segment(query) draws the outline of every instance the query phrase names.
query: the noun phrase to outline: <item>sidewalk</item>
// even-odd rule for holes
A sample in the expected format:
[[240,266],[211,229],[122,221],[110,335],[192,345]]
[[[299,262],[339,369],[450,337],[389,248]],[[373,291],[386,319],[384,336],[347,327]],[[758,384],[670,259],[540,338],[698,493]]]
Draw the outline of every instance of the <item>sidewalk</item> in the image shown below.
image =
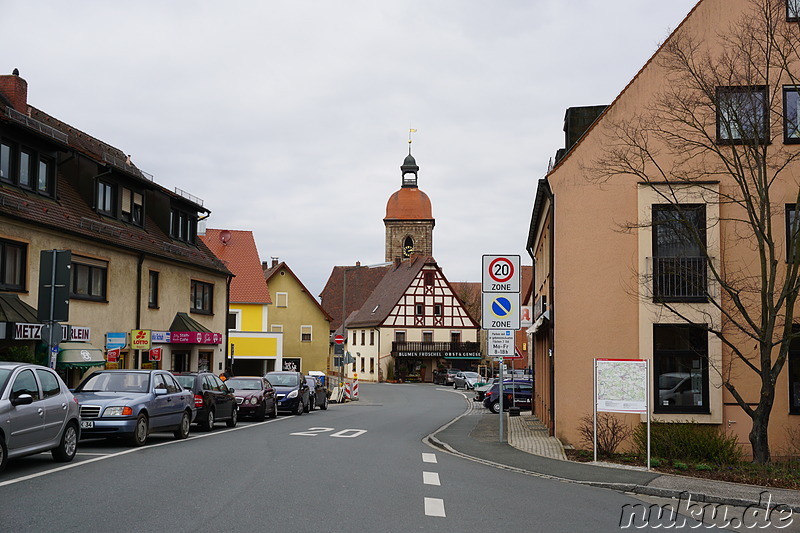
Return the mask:
[[514,471],[571,482],[652,496],[675,498],[690,492],[692,501],[735,506],[759,505],[761,496],[765,491],[772,496],[772,505],[783,504],[800,513],[800,491],[762,487],[665,474],[605,463],[580,463],[567,460],[561,443],[554,437],[550,437],[546,428],[533,416],[510,417],[505,412],[505,442],[500,442],[498,416],[470,400],[467,412],[427,437],[428,444],[483,463]]

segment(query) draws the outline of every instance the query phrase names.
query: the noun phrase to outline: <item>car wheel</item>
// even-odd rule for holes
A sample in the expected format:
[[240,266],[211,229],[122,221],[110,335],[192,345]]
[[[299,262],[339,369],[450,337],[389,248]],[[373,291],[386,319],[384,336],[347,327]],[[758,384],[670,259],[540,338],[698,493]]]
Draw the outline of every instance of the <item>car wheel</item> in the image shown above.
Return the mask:
[[311,411],[312,409],[311,399],[310,396],[308,401],[304,406],[304,412],[307,413]]
[[258,421],[264,421],[267,415],[266,412],[266,402],[262,401],[262,405],[256,413],[255,418]]
[[320,406],[320,409],[323,410],[327,410],[328,406],[328,400],[327,395],[326,395],[323,400],[323,402]]
[[269,418],[273,418],[271,419],[277,418],[278,415],[277,402],[273,401],[273,407],[269,415]]
[[305,411],[302,399],[298,399],[298,400],[293,413],[297,416],[298,416],[302,415]]
[[455,381],[453,384],[453,387],[456,391],[458,388],[457,384]]
[[0,471],[4,470],[7,460],[7,450],[4,438],[0,435]]
[[209,409],[206,415],[206,418],[201,423],[203,430],[208,431],[212,430],[214,426],[215,420],[215,414],[213,409]]
[[499,414],[500,412],[500,408],[499,401],[495,401],[490,404],[489,408],[491,412],[495,414]]
[[132,444],[135,446],[143,446],[146,442],[148,435],[148,421],[146,415],[140,414],[136,421],[136,422],[133,434],[130,439]]
[[176,439],[185,439],[189,436],[191,420],[189,413],[184,411],[181,420],[179,427],[175,430],[173,434]]
[[234,408],[230,419],[226,421],[226,426],[230,428],[232,428],[236,426],[238,421],[238,409]]
[[58,446],[51,451],[52,456],[55,461],[62,462],[69,462],[74,458],[77,450],[78,432],[75,423],[71,422],[65,428]]

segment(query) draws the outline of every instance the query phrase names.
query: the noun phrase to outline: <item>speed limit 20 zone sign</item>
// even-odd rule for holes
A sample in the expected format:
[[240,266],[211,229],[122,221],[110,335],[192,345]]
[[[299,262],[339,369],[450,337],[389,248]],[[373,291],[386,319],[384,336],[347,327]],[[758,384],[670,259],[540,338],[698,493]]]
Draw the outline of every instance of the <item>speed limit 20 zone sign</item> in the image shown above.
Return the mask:
[[482,285],[482,292],[486,293],[513,292],[520,292],[520,255],[483,255],[483,262]]

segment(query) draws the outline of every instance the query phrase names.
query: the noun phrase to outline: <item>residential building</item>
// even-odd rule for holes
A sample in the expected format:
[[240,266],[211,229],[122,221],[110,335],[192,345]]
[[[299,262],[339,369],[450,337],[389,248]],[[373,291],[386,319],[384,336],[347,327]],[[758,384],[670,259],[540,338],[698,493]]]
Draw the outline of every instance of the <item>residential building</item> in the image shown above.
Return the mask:
[[[769,188],[773,213],[769,223],[775,238],[778,278],[792,273],[792,226],[798,195],[797,101],[800,90],[786,73],[761,81],[724,79],[715,68],[727,50],[731,74],[758,69],[740,69],[746,56],[731,51],[731,32],[743,19],[752,21],[751,29],[760,27],[749,0],[701,0],[610,105],[569,109],[565,121],[566,145],[547,174],[538,184],[527,246],[534,261],[533,324],[529,330],[535,376],[534,412],[562,442],[581,446],[580,419],[593,411],[593,359],[644,359],[650,362],[649,397],[654,421],[698,423],[722,428],[748,447],[752,422],[724,382],[729,379],[752,407],[759,403],[760,380],[714,332],[727,329],[743,314],[713,275],[750,280],[758,288],[756,240],[743,231],[741,221],[748,218],[732,195],[735,185],[730,173],[721,167],[718,156],[737,160],[749,147],[761,147],[778,169]],[[774,453],[787,445],[800,417],[800,353],[793,342],[786,366],[777,377],[769,437]],[[776,36],[798,30],[792,1],[781,4]],[[691,94],[700,80],[707,91],[692,102],[710,101],[703,107],[667,105]],[[757,340],[736,344],[752,362],[758,361]],[[678,75],[687,68],[703,65],[694,81]],[[686,46],[698,55],[681,64],[678,52]],[[758,305],[758,298],[741,292],[745,305]],[[627,423],[645,421],[645,415],[627,415]],[[789,62],[791,72],[800,71],[796,57]]]
[[269,330],[269,307],[272,303],[270,292],[261,270],[261,263],[255,240],[251,231],[219,229],[207,229],[200,238],[219,260],[223,262],[234,275],[230,283],[230,293],[227,312],[228,350],[229,355],[228,370],[236,375],[263,375],[269,371],[282,369],[283,334]]
[[[202,200],[179,189],[171,191],[157,184],[152,176],[140,170],[124,152],[28,104],[26,80],[15,74],[0,76],[0,303],[0,351],[30,350],[41,354],[43,363],[49,359],[41,334],[42,317],[38,317],[40,282],[40,252],[57,249],[71,252],[69,279],[69,319],[60,327],[65,341],[57,345],[57,369],[72,387],[88,369],[105,367],[222,370],[225,357],[225,305],[229,272],[197,237],[198,221],[210,215]],[[141,332],[142,349],[131,348],[130,335],[133,330]]]
[[310,371],[319,371],[328,373],[330,364],[330,325],[331,319],[319,303],[285,262],[279,262],[278,258],[273,257],[270,263],[262,262],[263,277],[269,285],[273,301],[268,323],[270,332],[282,334],[283,340],[283,369],[300,371],[306,374]]

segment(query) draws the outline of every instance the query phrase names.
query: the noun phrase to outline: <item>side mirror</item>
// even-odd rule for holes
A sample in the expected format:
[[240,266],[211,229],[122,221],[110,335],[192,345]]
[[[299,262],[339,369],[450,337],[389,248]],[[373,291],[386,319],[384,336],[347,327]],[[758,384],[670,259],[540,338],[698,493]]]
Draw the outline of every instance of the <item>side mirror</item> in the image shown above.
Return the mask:
[[168,390],[165,388],[155,388],[154,391],[155,395],[164,395],[168,394]]
[[21,394],[17,396],[10,399],[10,403],[14,406],[24,405],[28,405],[33,403],[33,399],[32,395],[28,394]]
[[229,394],[230,392],[232,395],[235,391],[235,389],[233,388],[228,387]]

